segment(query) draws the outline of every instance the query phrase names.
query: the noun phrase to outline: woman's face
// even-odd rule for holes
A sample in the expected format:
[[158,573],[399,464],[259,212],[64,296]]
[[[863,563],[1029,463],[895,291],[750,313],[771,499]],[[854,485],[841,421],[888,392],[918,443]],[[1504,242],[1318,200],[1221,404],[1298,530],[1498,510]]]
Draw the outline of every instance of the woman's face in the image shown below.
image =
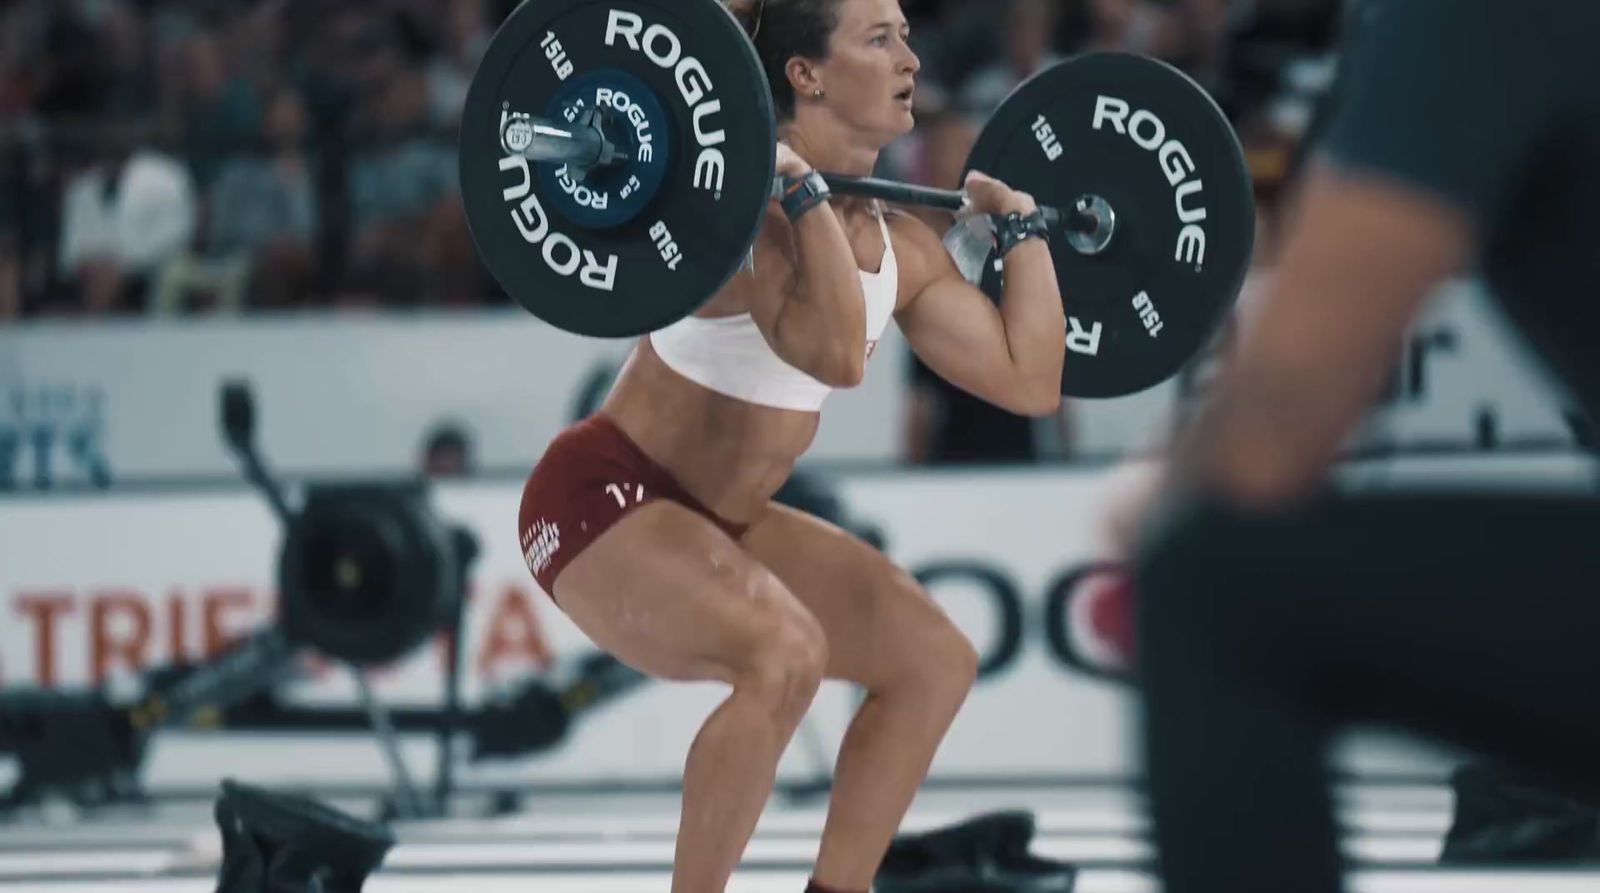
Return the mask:
[[817,76],[826,93],[825,103],[854,128],[895,138],[910,131],[915,124],[912,112],[916,76],[921,63],[908,44],[909,26],[897,0],[841,0],[838,23],[830,39],[830,58],[817,68]]

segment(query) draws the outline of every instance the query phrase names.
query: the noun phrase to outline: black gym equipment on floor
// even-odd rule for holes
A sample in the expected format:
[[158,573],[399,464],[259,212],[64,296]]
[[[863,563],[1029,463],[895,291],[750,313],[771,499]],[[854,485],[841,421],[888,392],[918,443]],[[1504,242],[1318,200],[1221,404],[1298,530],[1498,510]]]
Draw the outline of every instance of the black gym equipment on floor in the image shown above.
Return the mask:
[[[279,611],[276,619],[204,662],[161,666],[145,673],[141,695],[127,703],[114,702],[104,691],[8,690],[0,693],[0,753],[16,757],[18,779],[0,801],[0,814],[59,798],[83,807],[141,800],[139,775],[150,738],[163,729],[182,727],[218,731],[370,731],[378,737],[394,781],[388,813],[410,819],[443,813],[453,790],[456,736],[468,737],[473,760],[519,757],[548,751],[563,742],[577,717],[642,685],[646,678],[598,651],[576,656],[504,696],[469,710],[460,705],[461,649],[456,647],[470,569],[479,549],[471,532],[438,519],[429,504],[427,485],[419,481],[309,484],[298,512],[291,508],[283,487],[268,471],[254,444],[255,406],[247,385],[232,382],[221,390],[221,420],[225,440],[239,460],[246,478],[262,493],[285,531],[278,563]],[[440,708],[391,710],[376,700],[361,669],[398,660],[442,632],[453,658],[447,665],[444,702]],[[292,707],[280,703],[277,690],[296,676],[303,658],[315,654],[351,668],[361,702],[351,709]],[[430,793],[419,792],[399,755],[399,732],[433,732],[438,740],[439,762]]]

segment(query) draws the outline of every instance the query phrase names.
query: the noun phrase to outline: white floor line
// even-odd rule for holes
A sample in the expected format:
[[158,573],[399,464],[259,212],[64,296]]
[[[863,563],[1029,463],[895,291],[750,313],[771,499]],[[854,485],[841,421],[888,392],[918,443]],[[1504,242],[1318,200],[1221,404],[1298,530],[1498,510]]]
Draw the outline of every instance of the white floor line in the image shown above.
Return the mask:
[[174,860],[174,852],[169,849],[140,849],[126,848],[64,853],[60,852],[12,853],[0,854],[0,883],[4,883],[6,878],[37,876],[119,872],[127,875],[152,874],[168,870]]
[[[440,842],[459,840],[514,842],[547,839],[602,839],[673,838],[677,828],[677,817],[669,812],[637,816],[560,816],[527,814],[491,819],[465,819],[394,823],[396,834],[405,842]],[[61,850],[78,844],[85,847],[183,846],[197,837],[216,834],[214,826],[203,824],[164,825],[123,821],[51,827],[0,827],[0,850],[27,849],[37,845]],[[1033,811],[1038,834],[1147,834],[1149,821],[1139,809],[1131,808],[1058,808]],[[1366,835],[1442,835],[1451,823],[1450,811],[1431,809],[1385,810],[1364,808],[1345,811],[1341,817],[1350,833]],[[820,809],[768,811],[758,827],[758,834],[808,836],[820,834],[826,814]],[[908,833],[939,827],[972,817],[976,812],[914,811],[903,826]]]
[[[402,843],[389,852],[384,867],[395,870],[442,870],[465,869],[536,871],[587,868],[600,871],[610,866],[670,866],[675,845],[671,839],[652,840],[613,840],[498,842]],[[80,876],[91,873],[130,876],[154,874],[186,867],[210,870],[220,859],[220,845],[195,849],[173,848],[0,853],[0,882],[21,877]],[[1121,835],[1044,835],[1036,838],[1031,849],[1038,856],[1076,863],[1146,866],[1153,861],[1154,850],[1146,838]],[[1393,865],[1431,865],[1437,861],[1440,845],[1436,837],[1404,838],[1353,837],[1345,841],[1346,852],[1353,862]],[[746,849],[742,865],[752,869],[770,869],[809,863],[817,853],[816,839],[756,837]]]
[[[436,868],[475,867],[524,869],[541,865],[628,863],[671,863],[672,842],[656,843],[610,842],[525,845],[402,844],[393,851],[385,864],[395,868]],[[1070,862],[1146,864],[1153,860],[1153,847],[1143,837],[1103,836],[1057,836],[1037,838],[1031,851],[1038,856]],[[1441,843],[1434,838],[1394,839],[1353,838],[1345,842],[1346,851],[1356,862],[1429,865],[1437,861]],[[807,862],[816,856],[816,840],[767,840],[756,838],[745,851],[743,865],[760,868],[763,863]]]
[[[371,893],[453,893],[467,889],[475,893],[526,893],[533,888],[542,893],[660,893],[667,887],[666,873],[598,874],[434,874],[425,876],[377,875],[364,888]],[[1514,872],[1366,871],[1353,874],[1350,885],[1351,893],[1592,893],[1600,888],[1600,872]],[[7,884],[5,893],[212,893],[216,882],[210,878],[178,881],[160,880],[71,883],[30,882]],[[1134,871],[1086,871],[1079,877],[1078,893],[1159,893],[1159,884],[1149,875]],[[745,872],[735,876],[728,893],[797,893],[805,886],[805,872]]]
[[[669,814],[631,818],[591,816],[571,817],[523,815],[494,819],[396,824],[396,831],[402,838],[424,840],[463,837],[562,836],[601,835],[611,837],[673,836],[677,827],[677,816]],[[1038,833],[1100,832],[1105,833],[1142,833],[1148,830],[1148,820],[1141,810],[1132,808],[1032,809]],[[1442,834],[1452,821],[1449,810],[1391,810],[1359,809],[1342,812],[1341,818],[1353,833]],[[826,816],[823,810],[767,812],[758,826],[758,833],[819,834]],[[915,811],[908,815],[902,829],[908,832],[928,830],[972,818],[976,812],[940,811]]]

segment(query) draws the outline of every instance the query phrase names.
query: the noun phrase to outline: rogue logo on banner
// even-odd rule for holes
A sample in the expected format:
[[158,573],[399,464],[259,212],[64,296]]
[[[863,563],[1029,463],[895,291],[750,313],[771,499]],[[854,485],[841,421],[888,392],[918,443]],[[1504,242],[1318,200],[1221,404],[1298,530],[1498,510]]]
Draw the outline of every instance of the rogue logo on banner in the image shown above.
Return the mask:
[[954,585],[973,588],[989,600],[995,622],[995,633],[986,640],[973,642],[979,651],[979,684],[994,683],[1017,664],[1030,641],[1039,640],[1053,664],[1064,672],[1077,672],[1070,653],[1068,601],[1086,572],[1099,564],[1093,562],[1071,565],[1052,577],[1039,598],[1026,595],[1018,580],[997,563],[968,561],[936,563],[913,568],[914,576],[936,597],[946,588]]

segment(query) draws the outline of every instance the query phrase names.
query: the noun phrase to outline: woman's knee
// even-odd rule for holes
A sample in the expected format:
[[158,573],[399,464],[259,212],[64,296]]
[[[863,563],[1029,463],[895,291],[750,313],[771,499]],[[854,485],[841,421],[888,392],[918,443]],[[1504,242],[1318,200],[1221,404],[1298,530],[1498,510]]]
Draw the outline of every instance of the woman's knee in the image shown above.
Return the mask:
[[980,656],[969,638],[913,578],[907,575],[892,594],[893,601],[901,607],[898,620],[893,625],[902,646],[894,650],[901,655],[900,666],[890,677],[892,681],[945,696],[958,702],[964,700],[977,678]]
[[763,620],[761,633],[751,644],[744,666],[736,668],[734,679],[735,689],[760,700],[770,708],[776,718],[786,722],[797,722],[810,706],[824,676],[829,658],[828,645],[820,624],[807,612],[792,600]]
[[958,702],[964,700],[977,680],[980,656],[968,636],[941,612],[929,639],[929,644],[923,665],[923,676],[933,690],[944,694]]

